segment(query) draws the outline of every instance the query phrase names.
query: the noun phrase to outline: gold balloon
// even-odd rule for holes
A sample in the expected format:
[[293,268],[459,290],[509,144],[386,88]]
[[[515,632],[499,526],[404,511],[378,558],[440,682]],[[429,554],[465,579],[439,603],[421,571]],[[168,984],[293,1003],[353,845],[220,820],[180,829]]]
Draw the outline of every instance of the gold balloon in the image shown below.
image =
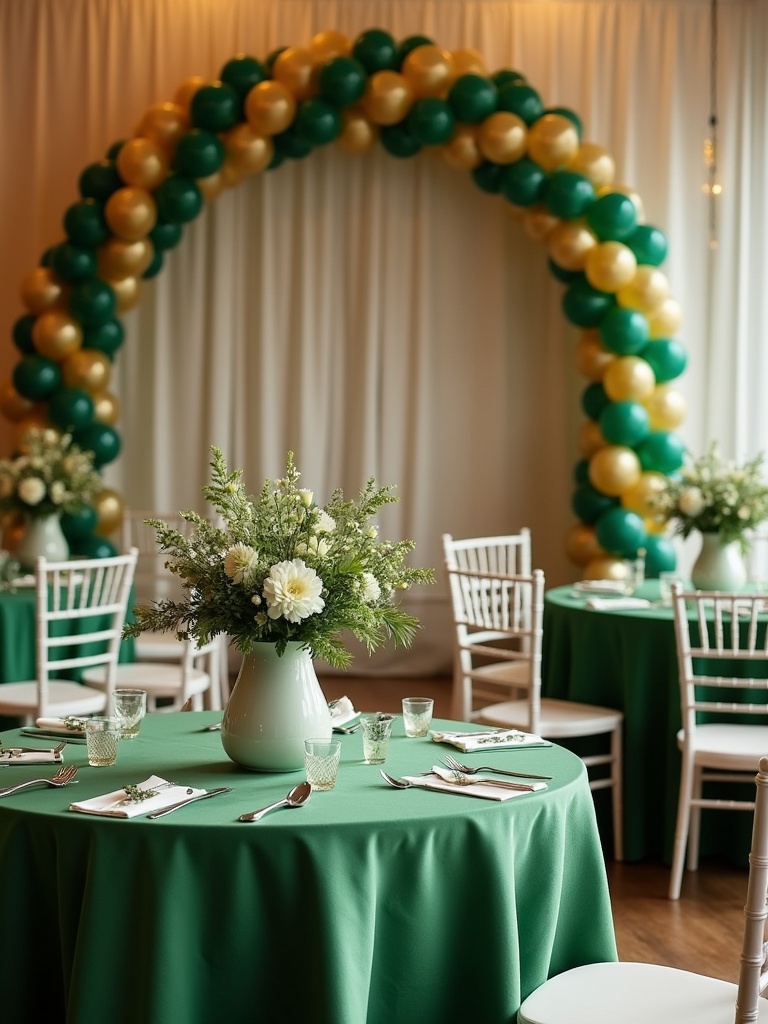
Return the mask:
[[656,267],[642,263],[637,268],[636,274],[629,284],[619,289],[616,294],[616,299],[621,306],[639,311],[645,314],[650,314],[669,296],[669,284],[665,275]]
[[588,473],[590,483],[601,493],[614,497],[619,497],[627,490],[636,485],[642,472],[640,461],[633,449],[620,445],[606,445],[595,452],[589,460]]
[[220,170],[209,176],[195,179],[197,185],[205,202],[210,202],[217,198],[224,190],[226,186]]
[[109,283],[115,294],[117,302],[116,309],[118,313],[125,312],[136,307],[139,303],[141,296],[141,281],[135,277],[125,277],[118,281],[110,281]]
[[579,141],[577,129],[570,119],[558,114],[544,114],[529,127],[527,147],[530,158],[546,170],[551,171],[570,164],[578,153]]
[[681,392],[669,384],[661,384],[656,386],[652,394],[644,403],[649,415],[651,430],[674,430],[682,424],[685,419],[687,410],[685,398]]
[[581,566],[586,565],[589,561],[606,554],[597,540],[595,528],[580,522],[570,529],[566,537],[565,550],[569,559],[576,564]]
[[476,128],[472,125],[458,124],[455,128],[451,139],[441,147],[441,154],[447,163],[458,170],[471,171],[482,163],[483,157],[478,145]]
[[626,400],[643,402],[650,397],[656,384],[655,375],[653,370],[647,361],[637,356],[619,356],[606,368],[603,378],[603,386],[609,398],[613,401],[619,401]]
[[2,538],[2,547],[12,554],[15,553],[18,544],[26,532],[27,525],[24,513],[18,511],[14,511],[5,514],[0,517],[0,535]]
[[145,238],[155,225],[157,220],[157,209],[153,196],[144,189],[128,187],[117,190],[108,198],[104,206],[104,217],[112,232],[121,240],[131,242]]
[[0,389],[0,412],[8,419],[12,421],[18,421],[33,412],[35,403],[29,399],[23,396],[16,390],[11,381],[7,381]]
[[481,54],[476,50],[469,48],[463,48],[451,52],[451,57],[453,65],[453,76],[454,80],[462,75],[471,74],[482,76],[486,76],[487,72],[485,61]]
[[371,75],[367,82],[365,91],[361,104],[366,115],[374,124],[390,126],[398,123],[406,117],[415,99],[414,91],[409,81],[401,74],[392,70],[381,70]]
[[617,358],[615,354],[606,349],[597,330],[593,328],[589,328],[582,331],[580,338],[574,351],[574,361],[577,371],[590,380],[597,382],[601,381],[608,366]]
[[130,276],[140,276],[151,265],[154,254],[154,246],[148,238],[143,238],[133,242],[127,242],[117,238],[110,238],[97,249],[98,272],[100,277],[111,282],[120,280]]
[[94,349],[80,349],[67,358],[62,364],[62,378],[64,386],[71,388],[82,388],[92,393],[98,393],[104,391],[109,384],[112,372],[111,362],[106,354]]
[[528,129],[524,121],[515,114],[505,111],[498,111],[486,117],[479,126],[477,134],[478,146],[486,159],[499,164],[507,164],[515,162],[524,155],[528,136]]
[[629,197],[632,201],[635,207],[637,224],[641,224],[645,222],[645,213],[643,201],[638,192],[634,189],[628,186],[617,184],[611,184],[598,189],[596,194],[598,198],[609,193],[620,193]]
[[547,237],[547,247],[550,258],[562,269],[570,271],[580,271],[584,269],[589,252],[598,244],[597,238],[589,228],[584,220],[577,219],[563,221],[554,227]]
[[636,484],[624,491],[621,496],[621,505],[625,508],[638,514],[645,519],[666,521],[657,504],[655,504],[666,490],[668,485],[668,479],[662,474],[655,471],[643,471]]
[[606,241],[594,246],[586,256],[584,269],[587,280],[594,288],[607,292],[614,292],[630,283],[635,276],[637,269],[637,258],[629,247],[617,241]]
[[191,128],[187,109],[178,103],[161,102],[152,106],[146,111],[133,134],[155,141],[169,157],[173,156],[178,140]]
[[588,142],[582,142],[571,164],[570,169],[585,176],[591,183],[596,190],[610,185],[613,181],[615,173],[615,162],[613,157],[604,147]]
[[366,152],[373,148],[379,137],[379,128],[369,120],[367,116],[359,108],[348,108],[341,111],[342,131],[335,141],[338,148],[349,154],[358,154]]
[[94,408],[94,421],[107,425],[114,425],[118,422],[120,415],[120,402],[118,397],[110,391],[104,390],[93,394],[92,397]]
[[229,159],[225,159],[218,173],[223,188],[231,188],[237,186],[246,177],[246,172],[240,167],[234,165]]
[[352,41],[344,34],[336,30],[327,30],[316,34],[309,42],[309,50],[317,64],[321,64],[337,56],[346,56],[350,54],[352,49]]
[[626,577],[626,569],[623,560],[608,556],[591,560],[586,566],[584,572],[584,578],[590,580],[606,579],[613,580],[624,580]]
[[590,419],[586,419],[582,424],[579,431],[578,440],[578,449],[581,457],[586,459],[595,454],[598,450],[606,445],[606,441],[600,430],[598,423]]
[[20,295],[23,303],[32,314],[39,314],[49,310],[65,308],[70,290],[62,283],[50,268],[44,267],[36,267],[23,278],[20,289]]
[[81,347],[83,339],[81,324],[63,311],[52,310],[39,315],[32,327],[32,340],[37,351],[43,356],[56,361],[61,361]]
[[124,513],[124,501],[118,492],[110,488],[104,488],[95,496],[93,504],[97,517],[94,533],[103,537],[108,536],[121,526]]
[[189,115],[189,108],[193,97],[200,87],[206,84],[207,80],[201,76],[193,76],[183,81],[177,89],[174,95],[174,103],[185,115]]
[[142,137],[137,137],[126,141],[120,148],[115,161],[117,171],[127,185],[152,191],[167,177],[169,168],[167,155],[162,146],[154,140]]
[[245,100],[244,111],[250,125],[257,133],[270,136],[284,132],[292,124],[297,108],[296,98],[286,85],[277,81],[265,80],[254,86],[248,93]]
[[682,312],[679,303],[671,297],[667,297],[655,307],[648,317],[650,339],[670,338],[678,331],[682,322]]
[[298,102],[309,98],[317,94],[317,87],[316,83],[318,66],[312,52],[308,49],[300,47],[288,47],[279,53],[272,66],[272,78],[286,87]]
[[551,213],[544,203],[536,203],[526,208],[523,218],[524,229],[529,237],[536,242],[545,243],[554,228],[561,223],[560,219]]
[[443,97],[447,92],[454,77],[452,54],[435,45],[425,44],[410,51],[404,60],[401,67],[402,73],[409,83],[415,96],[419,98]]
[[256,132],[249,123],[240,123],[221,136],[229,163],[247,173],[255,173],[265,170],[271,162],[274,155],[274,143],[269,136]]

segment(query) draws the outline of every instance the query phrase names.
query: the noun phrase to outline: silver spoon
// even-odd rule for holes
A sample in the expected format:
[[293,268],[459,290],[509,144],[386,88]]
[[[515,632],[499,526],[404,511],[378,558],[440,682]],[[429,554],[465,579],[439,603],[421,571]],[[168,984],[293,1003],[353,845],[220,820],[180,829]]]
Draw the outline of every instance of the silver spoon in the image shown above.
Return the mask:
[[406,779],[396,778],[390,775],[383,770],[380,769],[380,773],[386,782],[395,788],[402,789],[412,788],[413,784]]
[[312,792],[311,783],[304,781],[291,789],[285,798],[269,805],[256,811],[243,814],[237,820],[245,822],[253,822],[259,820],[268,813],[273,810],[282,807],[299,807],[306,803]]

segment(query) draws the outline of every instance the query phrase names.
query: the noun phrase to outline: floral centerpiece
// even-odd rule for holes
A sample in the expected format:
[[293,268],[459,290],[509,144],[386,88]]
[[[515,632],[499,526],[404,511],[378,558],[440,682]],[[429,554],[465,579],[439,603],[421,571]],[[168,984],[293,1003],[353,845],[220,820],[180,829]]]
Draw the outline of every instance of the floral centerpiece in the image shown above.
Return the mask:
[[32,428],[23,435],[18,446],[18,452],[14,457],[0,459],[0,513],[22,512],[33,518],[64,512],[73,512],[92,501],[102,486],[101,478],[93,463],[93,454],[74,443],[71,434],[62,434],[54,428]]

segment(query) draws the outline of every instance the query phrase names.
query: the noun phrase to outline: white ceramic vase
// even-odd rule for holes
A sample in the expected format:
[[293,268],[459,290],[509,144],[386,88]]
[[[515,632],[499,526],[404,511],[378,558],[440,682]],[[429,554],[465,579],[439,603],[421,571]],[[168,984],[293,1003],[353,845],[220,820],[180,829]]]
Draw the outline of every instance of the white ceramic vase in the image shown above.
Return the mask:
[[290,642],[282,656],[278,656],[274,644],[263,642],[255,645],[253,651],[245,655],[222,719],[221,736],[223,748],[232,761],[250,770],[280,772],[301,770],[304,766],[304,740],[311,737],[330,738],[332,731],[331,714],[319,684],[310,653],[296,642]]
[[691,580],[695,588],[699,590],[737,592],[744,588],[747,577],[746,567],[738,541],[726,542],[718,532],[710,532],[701,534],[702,542],[701,550],[691,570]]
[[42,556],[51,561],[64,561],[70,558],[69,545],[62,530],[59,513],[51,513],[46,515],[27,516],[26,527],[14,553],[22,568],[29,572],[35,571],[37,557]]

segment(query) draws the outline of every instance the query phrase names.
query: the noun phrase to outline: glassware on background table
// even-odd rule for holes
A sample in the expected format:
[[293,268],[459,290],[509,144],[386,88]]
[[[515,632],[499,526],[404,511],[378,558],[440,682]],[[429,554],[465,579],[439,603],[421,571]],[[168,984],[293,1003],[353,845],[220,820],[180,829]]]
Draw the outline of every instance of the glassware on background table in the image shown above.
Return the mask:
[[433,698],[417,697],[407,697],[402,700],[403,719],[406,736],[410,738],[418,738],[427,736],[433,715],[434,703]]
[[635,558],[631,559],[625,559],[623,563],[625,570],[624,583],[625,581],[625,594],[631,595],[644,583],[645,577],[645,549],[639,549]]
[[118,745],[122,732],[121,723],[116,717],[96,716],[86,719],[85,727],[88,761],[89,765],[98,767],[116,764]]
[[381,764],[385,762],[393,723],[395,716],[378,712],[371,714],[363,714],[360,719],[363,733],[363,758],[365,764]]
[[114,693],[114,715],[120,722],[123,739],[133,739],[138,735],[141,721],[146,714],[147,704],[147,691],[135,688],[115,688]]
[[677,581],[684,585],[686,585],[678,570],[668,570],[659,572],[659,597],[663,605],[671,605],[672,599],[672,583]]
[[304,740],[304,756],[307,781],[311,784],[313,790],[327,791],[333,789],[336,783],[341,751],[341,741],[337,739],[317,738],[309,738]]

